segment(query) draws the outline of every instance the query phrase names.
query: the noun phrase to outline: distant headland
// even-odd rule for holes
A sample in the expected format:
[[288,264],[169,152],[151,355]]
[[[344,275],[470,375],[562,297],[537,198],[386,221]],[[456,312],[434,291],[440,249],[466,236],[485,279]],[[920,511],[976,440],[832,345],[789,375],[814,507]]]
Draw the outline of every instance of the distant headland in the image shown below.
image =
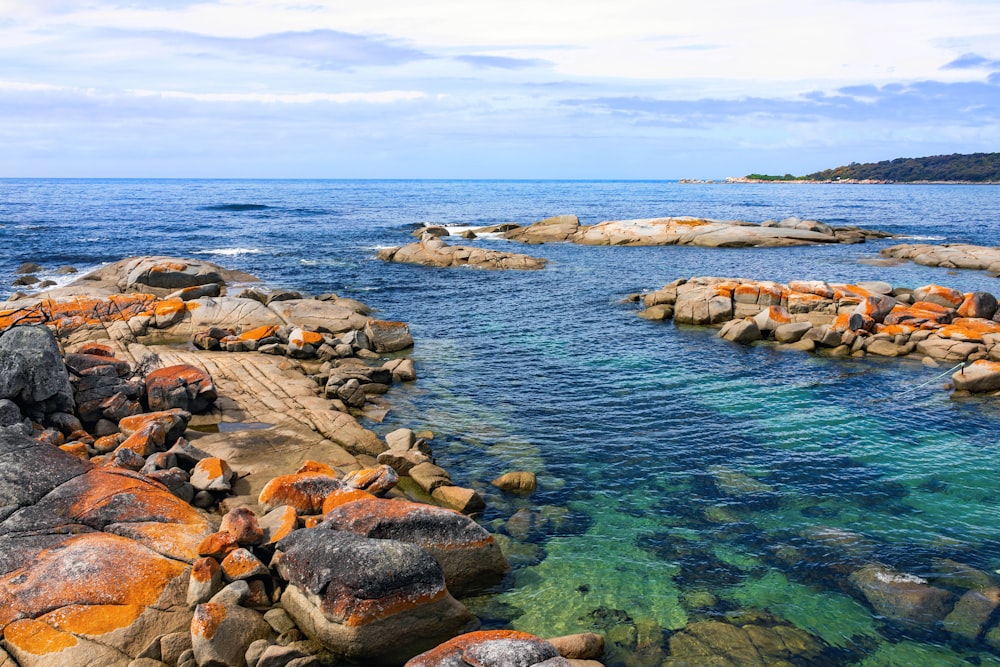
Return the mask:
[[[1000,153],[974,153],[931,156],[916,158],[899,158],[873,163],[854,163],[801,176],[786,174],[782,176],[754,173],[741,177],[726,178],[725,183],[760,183],[783,182],[808,183],[859,183],[863,184],[904,183],[943,183],[1000,184]],[[684,183],[705,182],[694,179],[682,179]]]

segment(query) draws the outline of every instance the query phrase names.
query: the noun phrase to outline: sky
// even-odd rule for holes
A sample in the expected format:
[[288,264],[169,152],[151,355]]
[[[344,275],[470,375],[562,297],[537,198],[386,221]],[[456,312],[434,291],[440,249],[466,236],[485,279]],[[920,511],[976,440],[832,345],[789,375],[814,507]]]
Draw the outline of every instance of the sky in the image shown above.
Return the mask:
[[756,172],[799,175],[849,163],[943,154],[1000,151],[1000,3],[995,0],[704,0],[681,2],[666,0],[149,0],[0,0],[0,177],[449,178],[646,179],[721,178]]

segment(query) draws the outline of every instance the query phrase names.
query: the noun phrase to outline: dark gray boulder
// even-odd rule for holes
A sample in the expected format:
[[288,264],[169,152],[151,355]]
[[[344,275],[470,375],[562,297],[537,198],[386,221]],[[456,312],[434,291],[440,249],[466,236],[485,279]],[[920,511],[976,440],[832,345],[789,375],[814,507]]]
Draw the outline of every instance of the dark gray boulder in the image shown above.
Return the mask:
[[25,411],[35,408],[45,412],[73,412],[75,405],[67,371],[54,336],[45,325],[25,325],[12,328],[0,335],[0,399],[11,399]]

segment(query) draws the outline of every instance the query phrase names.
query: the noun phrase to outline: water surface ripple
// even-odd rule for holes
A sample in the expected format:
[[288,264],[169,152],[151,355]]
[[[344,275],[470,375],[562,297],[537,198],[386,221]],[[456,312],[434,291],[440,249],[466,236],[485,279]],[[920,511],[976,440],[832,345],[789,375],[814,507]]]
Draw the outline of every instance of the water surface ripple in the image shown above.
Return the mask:
[[[938,629],[908,628],[879,617],[845,583],[850,556],[827,537],[843,530],[864,536],[863,558],[931,578],[946,558],[992,573],[1000,567],[997,484],[1000,413],[992,399],[954,399],[936,382],[912,392],[940,372],[906,360],[834,360],[719,341],[710,330],[641,321],[624,298],[684,276],[713,275],[763,279],[884,280],[907,288],[935,282],[962,289],[1000,292],[995,280],[980,272],[864,264],[892,240],[853,246],[781,249],[595,248],[553,244],[516,248],[551,260],[540,272],[445,271],[383,264],[373,259],[376,247],[406,243],[417,224],[483,225],[576,212],[584,222],[673,215],[759,220],[791,216],[870,227],[937,241],[1000,244],[1000,188],[969,186],[735,186],[642,182],[317,181],[116,181],[0,180],[0,279],[9,284],[19,263],[34,260],[50,270],[67,263],[86,268],[136,253],[196,256],[255,273],[274,285],[360,297],[387,318],[410,322],[420,381],[390,393],[394,409],[384,424],[369,424],[381,434],[402,425],[435,431],[434,452],[459,483],[479,488],[489,502],[482,520],[510,546],[514,572],[500,591],[469,602],[488,626],[520,628],[547,636],[596,628],[613,637],[610,665],[661,664],[670,633],[696,621],[762,610],[818,636],[828,649],[817,659],[792,658],[796,665],[1000,664],[999,656],[983,642],[960,642]],[[518,469],[538,471],[542,488],[528,500],[504,497],[487,483],[501,471]],[[499,241],[479,240],[486,247],[510,247]]]

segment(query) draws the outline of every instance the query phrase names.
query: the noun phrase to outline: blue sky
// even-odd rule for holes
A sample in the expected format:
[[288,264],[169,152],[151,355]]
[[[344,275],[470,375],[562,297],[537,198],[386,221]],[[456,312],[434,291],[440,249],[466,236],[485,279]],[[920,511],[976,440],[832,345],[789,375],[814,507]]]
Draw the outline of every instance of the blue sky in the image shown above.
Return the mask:
[[327,1],[323,0],[119,1],[0,0],[0,176],[107,177],[526,178],[719,178],[756,172],[800,174],[848,163],[939,154],[1000,151],[1000,1],[822,0],[702,0],[684,3],[649,0],[420,0]]

